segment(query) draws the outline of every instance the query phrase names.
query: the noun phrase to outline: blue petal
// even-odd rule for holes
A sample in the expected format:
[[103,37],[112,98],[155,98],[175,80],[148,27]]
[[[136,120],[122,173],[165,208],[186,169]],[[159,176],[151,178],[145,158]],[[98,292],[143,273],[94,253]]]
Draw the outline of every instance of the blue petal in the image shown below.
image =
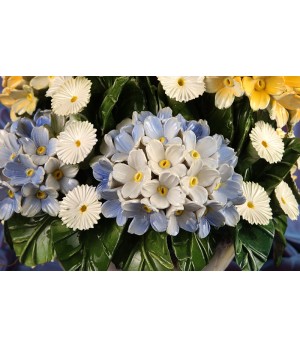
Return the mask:
[[21,191],[23,196],[25,197],[34,196],[38,190],[38,187],[37,186],[32,184],[33,183],[28,183],[23,186]]
[[102,198],[106,200],[113,200],[117,199],[118,201],[118,195],[117,193],[118,189],[107,189],[101,192],[101,194]]
[[20,163],[16,162],[10,162],[8,163],[7,163],[5,169],[4,167],[3,173],[6,177],[11,179],[11,184],[14,185],[22,185],[28,182],[30,182],[30,178],[26,176],[25,172],[26,168]]
[[0,149],[0,168],[4,168],[7,163],[11,160],[10,158],[12,154],[12,152],[10,150],[3,146],[1,146]]
[[157,116],[162,122],[172,117],[172,109],[170,107],[166,107],[162,109],[158,112]]
[[22,163],[25,168],[30,168],[37,169],[37,166],[32,162],[34,161],[32,161],[30,156],[26,154],[20,154],[17,159]]
[[144,123],[145,134],[151,138],[153,139],[157,139],[161,138],[164,134],[163,131],[163,127],[161,122],[157,117],[153,116],[148,116],[150,117],[147,117]]
[[240,219],[239,213],[237,211],[235,206],[233,205],[230,206],[225,208],[223,212],[223,214],[225,217],[225,221],[226,225],[234,227],[235,226],[236,226]]
[[132,133],[132,135],[134,143],[137,143],[144,135],[144,126],[142,124],[138,124],[134,126]]
[[45,127],[41,126],[42,127],[34,127],[31,134],[31,137],[37,147],[43,146],[47,147],[49,140],[49,133],[47,129]]
[[168,119],[164,125],[164,135],[168,140],[169,141],[176,137],[181,127],[180,128],[180,123],[174,118],[170,118],[172,119]]
[[210,130],[209,126],[205,123],[203,122],[202,124],[196,121],[192,121],[188,122],[187,130],[191,130],[195,133],[197,141],[202,138],[206,136],[209,136],[210,132]]
[[134,147],[134,143],[132,138],[128,133],[124,132],[123,132],[116,136],[114,140],[117,151],[128,154],[132,149]]
[[74,188],[79,185],[79,182],[75,179],[65,177],[61,179],[59,183],[60,184],[60,188],[62,192],[62,193],[66,194]]
[[36,154],[37,147],[36,146],[32,139],[28,138],[21,138],[20,141],[22,143],[24,152],[27,154],[31,155]]
[[47,152],[46,152],[48,156],[54,156],[56,153],[56,148],[58,140],[58,139],[55,138],[51,138],[47,146]]
[[14,203],[12,199],[8,198],[7,198],[0,202],[0,220],[7,220],[11,217],[14,212]]
[[22,137],[26,137],[30,138],[32,130],[34,126],[33,122],[28,118],[25,117],[13,123],[13,126],[15,126],[15,133],[20,136]]
[[164,232],[167,230],[167,226],[168,224],[167,219],[164,213],[162,212],[155,212],[151,214],[150,215],[150,222],[153,229],[158,232]]
[[32,158],[33,161],[36,165],[41,166],[43,165],[48,161],[49,157],[48,155],[39,155],[33,154],[31,158]]
[[9,111],[8,109],[3,107],[2,109],[1,107],[0,114],[0,129],[4,129],[6,125],[10,122],[11,122]]
[[100,159],[97,163],[94,164],[92,168],[93,170],[93,175],[96,180],[99,181],[105,180],[108,181],[109,176],[113,169],[112,164],[106,160],[104,160]]
[[51,216],[57,216],[60,208],[58,201],[55,198],[48,196],[46,199],[42,200],[41,205],[42,203],[42,209],[43,211]]
[[35,184],[39,184],[42,183],[42,182],[44,178],[45,172],[43,168],[42,167],[38,167],[38,168],[35,172],[35,173],[31,178],[31,182]]
[[123,214],[123,210],[121,208],[118,213],[116,221],[118,226],[123,226],[125,225],[127,221],[127,217]]
[[150,224],[149,214],[145,215],[141,217],[141,216],[133,218],[133,219],[129,226],[128,231],[129,233],[138,235],[142,235],[147,232],[148,228],[149,228]]
[[104,217],[109,218],[113,218],[117,217],[118,214],[121,209],[121,204],[119,200],[109,200],[105,202],[104,202],[102,206],[102,213]]
[[199,222],[199,225],[198,234],[200,238],[204,238],[210,233],[210,229],[211,227],[207,220],[205,218],[201,218]]
[[32,196],[29,197],[25,198],[22,208],[22,215],[25,216],[30,217],[34,216],[41,211],[41,201],[38,199]]
[[182,215],[177,217],[177,220],[180,227],[181,228],[186,231],[190,232],[194,232],[197,230],[198,224],[195,214],[193,212],[185,211]]
[[219,211],[214,211],[209,209],[208,212],[205,217],[207,217],[206,218],[210,224],[216,227],[220,227],[224,225],[225,223],[225,218],[221,212]]

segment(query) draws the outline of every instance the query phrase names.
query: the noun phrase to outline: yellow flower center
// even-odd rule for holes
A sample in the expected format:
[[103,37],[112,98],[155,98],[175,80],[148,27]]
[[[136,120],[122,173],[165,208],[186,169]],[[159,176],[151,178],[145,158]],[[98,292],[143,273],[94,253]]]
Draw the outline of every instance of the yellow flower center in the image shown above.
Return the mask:
[[189,183],[191,187],[193,187],[197,185],[198,185],[198,178],[196,177],[191,177]]
[[70,100],[71,103],[73,103],[77,101],[78,97],[76,96],[72,96],[72,98]]
[[81,144],[80,140],[76,140],[75,143],[76,146],[79,147],[81,146]]
[[25,172],[28,177],[31,177],[33,174],[34,176],[35,170],[31,168],[30,168],[25,171],[27,172]]
[[10,198],[14,198],[14,196],[15,196],[13,191],[12,190],[8,190],[7,194]]
[[198,151],[194,150],[190,151],[190,154],[193,159],[199,159],[201,157]]
[[163,161],[162,159],[159,163],[159,166],[164,169],[167,169],[171,167],[171,162],[169,160],[165,159]]
[[255,84],[255,90],[258,91],[264,90],[266,86],[265,81],[262,79],[258,79]]
[[48,195],[44,192],[39,190],[36,194],[36,197],[39,199],[45,199],[47,196]]
[[286,204],[286,202],[282,196],[281,198],[281,202],[284,204]]
[[217,184],[214,189],[216,192],[221,186],[221,182]]
[[46,147],[45,146],[41,146],[37,148],[36,153],[38,155],[44,155],[46,152]]
[[136,182],[140,182],[143,178],[143,173],[139,171],[140,172],[137,172],[134,176],[134,181]]
[[175,211],[175,216],[181,216],[182,215],[184,210],[179,210]]
[[152,209],[146,205],[143,205],[144,212],[145,210],[147,213],[151,213],[152,211]]
[[32,102],[33,98],[33,94],[31,93],[29,93],[29,95],[28,93],[26,97],[29,102]]
[[247,203],[248,208],[253,209],[254,207],[254,206],[253,202],[250,201],[248,202]]
[[82,205],[80,209],[80,212],[83,213],[87,210],[87,206],[86,205]]
[[63,170],[58,169],[54,171],[52,175],[53,175],[56,180],[58,181],[62,179],[64,175],[62,171]]
[[157,192],[162,196],[166,196],[168,192],[168,188],[164,186],[160,186],[157,188]]
[[183,78],[179,78],[177,82],[179,86],[182,86],[180,87],[184,86],[185,82]]
[[16,153],[12,153],[10,157],[11,162],[16,156]]
[[226,77],[223,81],[224,86],[227,87],[232,87],[234,86],[234,82],[232,78],[227,77],[227,79]]
[[165,143],[166,139],[166,138],[162,136],[162,137],[159,138],[159,140],[161,143]]
[[261,143],[266,149],[268,147],[268,143],[267,142],[263,140]]

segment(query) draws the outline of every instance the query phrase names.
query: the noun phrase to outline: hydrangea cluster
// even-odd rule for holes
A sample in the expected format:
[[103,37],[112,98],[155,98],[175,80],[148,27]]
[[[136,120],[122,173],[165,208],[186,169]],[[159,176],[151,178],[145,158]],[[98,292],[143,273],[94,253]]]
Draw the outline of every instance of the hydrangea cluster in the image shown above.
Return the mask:
[[78,171],[78,167],[74,165],[65,164],[56,156],[58,140],[55,133],[60,122],[63,129],[66,119],[62,118],[54,125],[50,124],[55,119],[51,117],[51,111],[37,111],[32,120],[24,116],[13,123],[8,123],[4,129],[0,131],[0,220],[8,220],[14,212],[20,213],[24,216],[31,217],[42,211],[52,216],[56,216],[58,214],[60,207],[58,200],[59,192],[65,194],[78,185],[78,181],[74,178]]
[[240,218],[236,206],[245,203],[242,187],[242,177],[234,171],[237,161],[237,156],[224,137],[216,134],[210,137],[210,130],[206,121],[188,121],[180,114],[173,118],[171,108],[163,108],[156,116],[148,112],[134,113],[132,119],[126,119],[113,130],[106,134],[100,147],[102,155],[94,160],[92,166],[94,178],[99,182],[97,189],[98,197],[105,200],[102,206],[102,214],[108,218],[116,218],[118,226],[124,225],[128,219],[132,219],[129,225],[128,232],[133,234],[142,235],[151,227],[158,232],[165,232],[174,236],[178,234],[180,229],[190,232],[197,232],[202,239],[209,234],[211,226],[218,228],[224,225],[235,226]]

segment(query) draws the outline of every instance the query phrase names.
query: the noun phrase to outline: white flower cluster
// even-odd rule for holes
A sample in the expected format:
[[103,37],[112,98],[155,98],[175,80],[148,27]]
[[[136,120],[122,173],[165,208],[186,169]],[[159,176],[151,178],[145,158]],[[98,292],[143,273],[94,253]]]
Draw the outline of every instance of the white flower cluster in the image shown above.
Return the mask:
[[164,108],[156,116],[148,112],[134,113],[132,119],[126,119],[113,130],[104,136],[100,149],[103,155],[93,161],[92,165],[94,177],[100,182],[97,188],[98,196],[106,200],[102,206],[102,214],[108,218],[116,218],[118,225],[124,225],[128,218],[132,218],[128,232],[139,235],[143,234],[151,227],[158,232],[165,232],[174,236],[178,234],[180,228],[189,232],[197,232],[202,239],[208,235],[212,226],[218,228],[224,225],[235,226],[240,218],[236,206],[245,202],[242,189],[242,177],[233,170],[238,160],[234,150],[228,146],[228,141],[220,135],[209,136],[209,128],[205,120],[188,121],[181,115],[173,117],[171,108]]

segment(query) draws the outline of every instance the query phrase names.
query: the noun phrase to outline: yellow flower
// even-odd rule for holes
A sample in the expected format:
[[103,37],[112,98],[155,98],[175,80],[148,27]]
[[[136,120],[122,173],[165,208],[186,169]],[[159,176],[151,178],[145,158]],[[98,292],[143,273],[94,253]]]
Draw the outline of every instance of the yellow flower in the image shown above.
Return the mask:
[[292,88],[296,93],[300,94],[300,76],[284,76],[284,80],[286,85]]
[[239,97],[243,95],[244,91],[242,86],[241,77],[237,76],[236,77],[228,76],[218,76],[214,77],[206,77],[205,81],[206,89],[207,93],[216,93],[215,98],[215,104],[218,109],[228,108],[231,106],[233,102],[235,97]]
[[274,99],[271,99],[271,100],[268,107],[269,115],[272,120],[276,120],[277,126],[279,128],[280,128],[284,127],[287,123],[289,118],[289,114],[287,110],[278,102]]
[[11,96],[11,92],[14,90],[18,87],[22,87],[22,86],[25,82],[22,76],[3,76],[2,87],[4,88],[1,94],[0,95],[0,101],[3,105],[10,108],[15,101]]
[[298,122],[300,121],[300,109],[296,109],[298,110],[294,110],[290,111],[290,122],[293,126],[294,125]]
[[259,76],[247,77],[247,76],[243,78],[243,86],[246,94],[250,100],[250,104],[251,108],[255,111],[260,110],[267,108],[270,102],[272,96],[277,96],[281,94],[286,91],[286,88],[283,77],[279,76]]
[[34,94],[33,90],[30,86],[26,85],[24,85],[22,90],[15,90],[10,93],[10,95],[15,101],[12,106],[11,108],[12,114],[23,115],[21,114],[28,113],[30,116],[35,111],[38,99],[34,96]]
[[274,100],[275,99],[285,108],[289,110],[295,110],[300,108],[300,95],[298,95],[293,91],[288,91],[278,96],[274,96]]
[[45,89],[51,86],[52,81],[54,80],[55,76],[35,76],[30,82],[30,86],[37,90]]

